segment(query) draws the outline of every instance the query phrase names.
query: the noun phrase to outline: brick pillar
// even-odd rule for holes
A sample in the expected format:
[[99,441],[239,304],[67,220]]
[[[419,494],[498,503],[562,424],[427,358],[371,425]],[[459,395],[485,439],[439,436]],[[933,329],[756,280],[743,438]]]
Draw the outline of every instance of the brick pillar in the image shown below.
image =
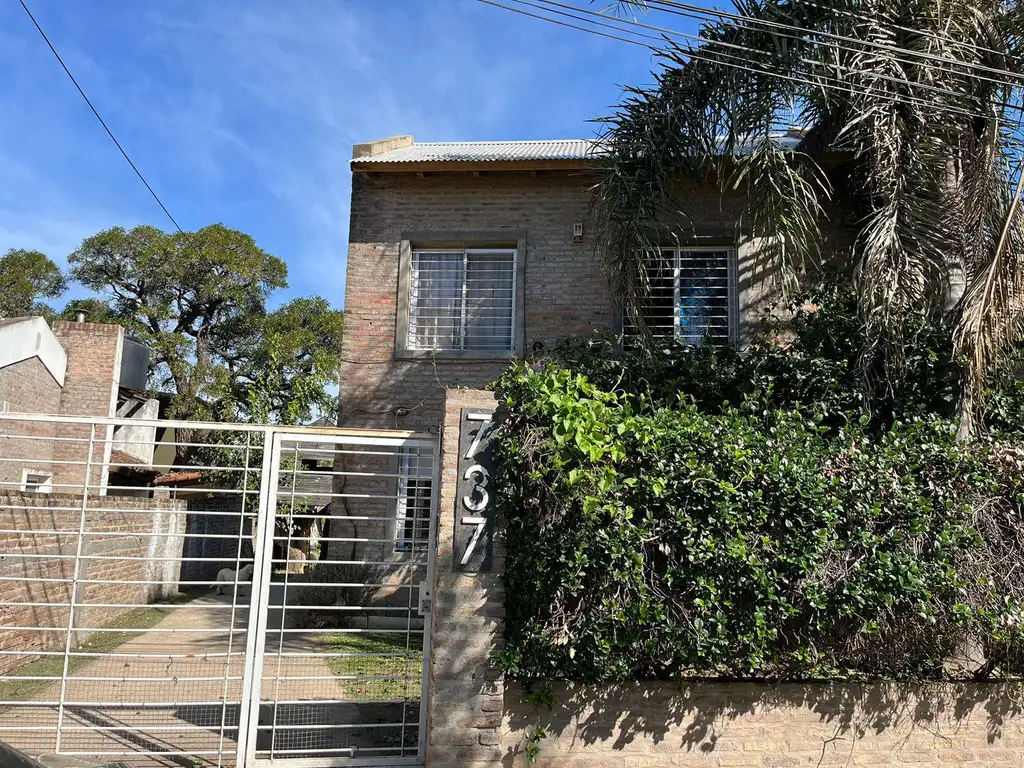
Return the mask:
[[463,407],[493,412],[496,404],[493,393],[477,390],[448,390],[445,398],[444,424],[441,436],[441,480],[429,673],[426,763],[429,768],[501,766],[501,735],[504,681],[490,666],[490,653],[500,647],[504,628],[504,550],[495,536],[492,569],[486,572],[463,572],[457,569],[453,557],[456,501],[459,491],[460,422]]
[[[67,354],[67,368],[60,404],[60,415],[112,417],[116,412],[123,351],[124,329],[117,325],[57,321],[52,330]],[[86,442],[61,442],[55,444],[54,459],[81,462],[77,464],[56,464],[54,470],[54,482],[58,484],[58,492],[79,494],[86,479],[86,463],[90,456]],[[97,495],[106,495],[113,427],[97,425],[89,483],[92,487],[99,486]],[[87,440],[91,433],[89,425],[58,424],[56,436],[82,441]]]

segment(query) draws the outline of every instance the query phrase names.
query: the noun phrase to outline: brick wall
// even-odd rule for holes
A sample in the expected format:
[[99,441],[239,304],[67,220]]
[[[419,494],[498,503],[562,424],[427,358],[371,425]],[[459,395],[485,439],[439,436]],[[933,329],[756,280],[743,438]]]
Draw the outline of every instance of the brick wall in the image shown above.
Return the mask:
[[437,543],[431,631],[431,651],[429,671],[427,766],[499,766],[503,757],[501,723],[504,683],[490,666],[490,652],[500,647],[504,621],[504,554],[501,541],[495,540],[493,571],[480,573],[463,573],[455,569],[453,559],[454,515],[457,494],[460,422],[462,408],[494,409],[493,393],[467,390],[452,390],[447,393],[444,414],[440,499],[437,520]]
[[[252,518],[242,516],[242,500],[238,495],[189,500],[183,555],[190,560],[182,563],[180,577],[182,582],[213,582],[221,568],[236,569],[240,562],[242,566],[253,561],[252,540]],[[208,558],[221,558],[218,562]]]
[[[587,236],[583,244],[572,243],[572,223],[587,220],[589,177],[568,173],[531,176],[525,173],[474,176],[470,174],[439,174],[420,178],[413,174],[391,174],[367,179],[354,176],[346,289],[346,330],[343,341],[342,359],[376,363],[371,365],[341,363],[341,425],[419,429],[440,424],[444,386],[481,387],[495,378],[508,364],[497,361],[394,360],[396,327],[399,250],[403,232],[456,230],[526,232],[525,303],[526,350],[536,341],[550,344],[562,335],[612,327],[612,305],[605,281],[593,258],[593,241]],[[394,408],[410,409],[409,417],[395,419]]]
[[[0,632],[0,675],[32,658],[5,656],[3,650],[51,650],[64,648],[68,631],[5,630],[4,627],[68,627],[68,607],[57,605],[70,602],[82,512],[82,496],[0,491]],[[167,498],[141,499],[93,496],[89,500],[85,518],[86,535],[82,554],[92,557],[136,559],[85,559],[78,577],[83,580],[128,581],[155,581],[159,584],[86,584],[76,602],[143,605],[176,592],[185,521],[185,503]],[[96,607],[76,610],[76,626],[101,627],[129,609]],[[44,603],[40,606],[16,606],[9,603]],[[83,632],[78,635],[79,642],[89,633]],[[19,530],[33,533],[4,533]],[[28,578],[50,581],[23,581]],[[171,535],[149,536],[154,533]]]
[[124,335],[124,329],[117,325],[60,321],[53,323],[53,331],[68,356],[66,378],[61,399],[61,414],[72,415],[113,416],[115,412]]
[[[0,423],[0,490],[19,490],[24,468],[51,471],[56,423],[4,421]],[[60,406],[61,387],[36,356],[0,369],[0,402],[7,402],[11,412],[58,414]]]
[[506,688],[502,746],[506,765],[521,765],[524,732],[539,725],[547,730],[535,766],[602,768],[700,768],[816,766],[959,766],[975,768],[1024,765],[1024,718],[1021,714],[1023,684],[769,684],[696,682],[682,687],[665,683],[638,683],[598,689],[560,686],[555,689],[556,705],[551,711],[524,703],[518,684]]
[[[60,411],[61,415],[111,417],[116,411],[124,329],[116,325],[59,321],[53,324],[54,333],[67,353],[68,360],[65,384],[61,396]],[[73,463],[55,466],[54,476],[55,490],[76,493],[85,482],[91,429],[88,425],[61,424],[58,429],[53,458]],[[89,485],[99,487],[107,482],[101,467],[108,461],[113,429],[97,426],[95,430],[96,445],[91,459],[93,467],[89,477]]]
[[[113,416],[116,409],[124,331],[120,326],[90,323],[54,322],[52,331],[67,354],[67,365],[64,386],[60,386],[36,357],[0,369],[0,401],[8,401],[12,412],[78,416]],[[27,467],[51,471],[54,492],[78,492],[85,479],[90,426],[57,423],[5,421],[0,428],[0,435],[24,435],[39,439],[0,438],[0,488],[19,489],[23,470]],[[93,468],[89,483],[97,487],[106,483],[102,468],[109,457],[111,427],[96,427],[95,438],[99,443],[92,456]]]
[[[340,425],[421,429],[441,422],[444,387],[481,388],[508,366],[507,361],[394,360],[400,247],[403,233],[460,232],[464,231],[526,233],[524,351],[529,353],[537,341],[549,348],[563,336],[613,329],[616,313],[599,255],[595,251],[594,228],[588,214],[593,177],[582,172],[556,171],[537,173],[436,173],[420,177],[412,173],[388,173],[367,177],[354,175],[346,290],[346,325],[342,348]],[[749,338],[752,324],[776,295],[771,283],[773,277],[758,269],[760,240],[741,233],[738,244],[741,339]],[[735,237],[744,202],[740,193],[718,194],[689,186],[678,190],[701,233]],[[838,252],[849,244],[839,229],[825,228],[830,234],[823,251]],[[577,221],[585,224],[583,243],[573,243],[572,227]],[[396,415],[396,409],[408,409],[408,416]]]

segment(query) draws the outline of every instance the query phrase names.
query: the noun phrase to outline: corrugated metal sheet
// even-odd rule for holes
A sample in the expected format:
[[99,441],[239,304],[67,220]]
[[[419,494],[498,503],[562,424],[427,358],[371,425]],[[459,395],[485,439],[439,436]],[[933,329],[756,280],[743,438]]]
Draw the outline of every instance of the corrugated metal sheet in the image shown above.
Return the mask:
[[[595,140],[581,139],[560,140],[498,141],[472,142],[416,142],[409,146],[392,150],[375,155],[358,158],[353,162],[361,163],[486,162],[509,162],[563,160],[584,160],[602,156],[602,145]],[[794,149],[800,143],[800,136],[787,132],[773,138],[784,149]],[[738,153],[743,153],[746,149],[741,142]]]
[[410,146],[359,159],[355,162],[364,163],[437,162],[507,162],[541,160],[579,160],[589,158],[596,145],[594,141],[582,139],[568,140],[464,142],[416,142]]

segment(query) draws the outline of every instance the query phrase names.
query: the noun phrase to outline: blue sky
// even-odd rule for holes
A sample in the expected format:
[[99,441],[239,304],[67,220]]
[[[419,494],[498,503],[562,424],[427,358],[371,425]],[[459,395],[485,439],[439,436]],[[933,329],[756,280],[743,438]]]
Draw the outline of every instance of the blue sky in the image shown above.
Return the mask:
[[[30,7],[94,103],[180,224],[190,230],[217,221],[252,234],[261,246],[287,261],[291,287],[279,297],[320,293],[339,306],[343,305],[352,143],[408,132],[420,140],[484,140],[593,136],[592,118],[605,114],[619,98],[621,84],[650,83],[651,55],[646,49],[533,20],[470,0],[306,0],[302,2],[167,0],[140,3],[121,0],[30,0]],[[112,226],[148,223],[168,230],[171,226],[81,100],[16,1],[0,2],[0,253],[12,247],[41,249],[60,264],[85,236]]]

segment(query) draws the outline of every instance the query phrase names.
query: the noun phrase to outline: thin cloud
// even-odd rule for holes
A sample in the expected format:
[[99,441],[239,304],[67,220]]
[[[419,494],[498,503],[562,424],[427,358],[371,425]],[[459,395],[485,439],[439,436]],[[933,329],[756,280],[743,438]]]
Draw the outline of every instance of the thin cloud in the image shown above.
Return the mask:
[[[98,0],[82,0],[74,4],[42,5],[39,18],[112,127],[180,223],[193,229],[218,220],[252,234],[261,245],[286,260],[290,270],[290,295],[321,293],[337,305],[343,302],[349,214],[351,144],[397,133],[412,133],[420,140],[551,138],[593,134],[587,120],[618,98],[614,83],[643,81],[650,63],[643,51],[536,22],[466,0],[361,1],[305,3],[177,0],[113,7]],[[0,249],[33,242],[61,257],[86,235],[105,227],[145,222],[169,229],[167,221],[109,142],[48,53],[9,5],[0,7],[0,62],[15,75],[0,82],[0,97],[9,109],[0,123],[0,170],[9,189],[0,191]]]

